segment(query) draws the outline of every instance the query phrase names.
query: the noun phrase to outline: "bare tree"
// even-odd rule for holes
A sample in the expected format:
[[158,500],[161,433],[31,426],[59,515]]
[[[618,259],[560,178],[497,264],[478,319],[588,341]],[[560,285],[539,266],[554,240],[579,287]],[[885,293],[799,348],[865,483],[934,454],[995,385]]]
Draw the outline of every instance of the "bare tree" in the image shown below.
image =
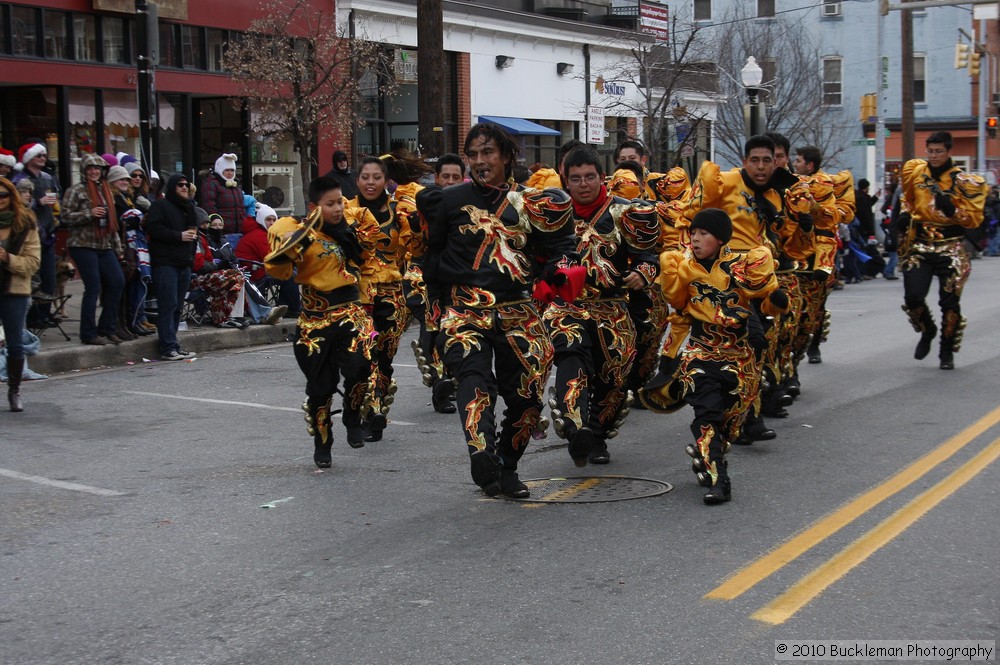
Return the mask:
[[337,26],[333,5],[323,8],[310,0],[263,0],[259,13],[262,18],[254,20],[240,40],[229,44],[222,61],[238,86],[240,95],[253,101],[256,110],[251,119],[251,130],[267,139],[283,138],[290,141],[299,155],[302,183],[308,183],[317,161],[315,148],[321,131],[347,137],[364,122],[360,110],[364,96],[374,88],[389,95],[394,91],[394,78],[389,72],[391,57],[375,42],[351,37]]
[[629,138],[640,138],[646,147],[649,167],[653,170],[665,170],[682,162],[681,156],[686,145],[693,148],[699,134],[699,127],[707,121],[703,112],[690,109],[680,101],[685,91],[713,95],[717,90],[718,83],[714,65],[700,54],[698,38],[699,26],[683,26],[675,15],[671,20],[671,34],[666,44],[658,43],[649,35],[641,33],[623,33],[615,45],[620,47],[623,42],[630,43],[629,53],[598,72],[598,85],[634,87],[640,91],[637,97],[619,96],[605,106],[607,112],[636,117],[641,121],[642,135],[637,137],[621,136],[613,137],[616,143]]
[[717,46],[716,62],[727,74],[720,81],[727,101],[719,107],[715,130],[717,159],[722,163],[741,164],[745,139],[743,106],[747,97],[739,77],[748,56],[754,56],[764,71],[763,100],[767,107],[767,129],[780,132],[789,138],[793,148],[802,145],[815,145],[823,151],[825,163],[836,163],[836,157],[843,152],[851,129],[856,129],[857,123],[845,113],[843,107],[825,106],[821,59],[810,29],[804,24],[805,18],[794,18],[789,14],[763,20],[755,20],[746,14],[748,6],[737,8],[717,26],[701,30],[702,36]]

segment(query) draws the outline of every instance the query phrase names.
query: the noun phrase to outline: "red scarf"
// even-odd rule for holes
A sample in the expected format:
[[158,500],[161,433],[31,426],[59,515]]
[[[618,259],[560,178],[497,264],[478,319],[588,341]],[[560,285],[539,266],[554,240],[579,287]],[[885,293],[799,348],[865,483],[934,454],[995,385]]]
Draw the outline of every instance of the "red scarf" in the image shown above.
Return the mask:
[[[87,179],[87,184],[88,194],[92,207],[104,207],[107,212],[108,223],[105,228],[101,228],[97,222],[96,235],[98,239],[103,238],[109,235],[116,235],[118,231],[116,212],[114,201],[114,196],[107,181],[103,179],[97,182]],[[100,184],[100,190],[97,189]]]
[[589,221],[594,213],[602,206],[606,203],[609,197],[606,186],[602,184],[600,192],[596,200],[591,204],[584,206],[579,205],[574,199],[573,203],[574,213],[579,218]]

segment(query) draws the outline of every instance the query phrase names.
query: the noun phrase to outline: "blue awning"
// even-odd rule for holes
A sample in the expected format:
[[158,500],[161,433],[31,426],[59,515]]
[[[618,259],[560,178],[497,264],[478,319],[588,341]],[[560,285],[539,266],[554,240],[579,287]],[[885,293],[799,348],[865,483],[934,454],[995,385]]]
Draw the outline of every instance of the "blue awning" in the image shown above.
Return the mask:
[[479,115],[479,121],[497,124],[507,130],[514,135],[536,135],[561,136],[561,132],[521,118]]

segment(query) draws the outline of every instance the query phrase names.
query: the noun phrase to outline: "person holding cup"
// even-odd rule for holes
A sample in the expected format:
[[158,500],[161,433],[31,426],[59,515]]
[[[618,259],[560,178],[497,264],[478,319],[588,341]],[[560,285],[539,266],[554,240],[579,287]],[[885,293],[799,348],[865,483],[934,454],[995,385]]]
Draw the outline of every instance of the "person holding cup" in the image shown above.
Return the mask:
[[[17,161],[14,165],[15,172],[11,180],[16,186],[25,179],[32,184],[33,211],[36,216],[41,248],[41,262],[38,274],[40,281],[39,291],[44,295],[48,296],[55,293],[57,281],[56,276],[57,257],[55,250],[55,235],[57,210],[61,189],[56,178],[44,169],[48,162],[46,145],[41,142],[30,140],[19,148]],[[52,314],[50,301],[41,301],[33,306],[28,318],[37,317],[39,326],[47,326],[54,323]]]
[[195,353],[182,351],[177,338],[177,332],[180,321],[181,308],[190,283],[198,234],[195,207],[188,195],[191,185],[190,178],[178,172],[169,178],[164,188],[165,197],[153,202],[145,220],[148,239],[153,282],[157,300],[157,328],[161,360],[178,361],[190,358]]
[[[81,307],[80,339],[83,344],[93,345],[118,344],[123,341],[116,333],[118,327],[117,314],[126,281],[120,263],[123,256],[123,248],[119,232],[113,192],[107,180],[108,165],[102,157],[92,154],[85,154],[81,161],[82,180],[66,192],[62,203],[61,224],[71,231],[66,245],[84,283],[84,291]],[[98,299],[102,305],[100,319],[95,318]]]

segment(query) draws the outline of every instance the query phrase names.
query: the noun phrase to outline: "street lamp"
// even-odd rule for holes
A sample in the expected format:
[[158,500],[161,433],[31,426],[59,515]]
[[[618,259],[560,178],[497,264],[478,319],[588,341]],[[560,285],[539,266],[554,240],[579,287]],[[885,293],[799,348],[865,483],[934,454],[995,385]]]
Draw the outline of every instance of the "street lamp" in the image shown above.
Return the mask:
[[748,96],[748,104],[744,106],[745,133],[747,137],[764,133],[766,129],[766,115],[759,98],[763,79],[763,69],[758,65],[754,56],[749,56],[745,65],[741,71],[741,79]]

